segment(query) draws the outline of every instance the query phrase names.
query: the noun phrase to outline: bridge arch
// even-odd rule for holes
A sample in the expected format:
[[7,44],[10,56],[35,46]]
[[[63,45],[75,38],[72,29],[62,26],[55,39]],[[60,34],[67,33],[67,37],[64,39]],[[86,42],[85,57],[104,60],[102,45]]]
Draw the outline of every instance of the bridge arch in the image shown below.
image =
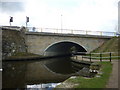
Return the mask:
[[[63,55],[71,54],[73,52],[87,52],[87,51],[83,46],[71,41],[59,41],[61,42],[57,42],[52,44],[46,48],[44,52],[45,52],[44,55],[47,56]],[[55,58],[50,60],[46,63],[46,67],[51,71],[56,72],[54,73],[65,74],[69,74],[74,73],[71,65],[71,60],[70,56],[68,57]]]
[[73,41],[60,41],[55,43],[54,43],[50,45],[45,49],[44,54],[44,55],[48,56],[59,55],[64,54],[68,54],[72,52],[87,52],[87,49],[83,46]]

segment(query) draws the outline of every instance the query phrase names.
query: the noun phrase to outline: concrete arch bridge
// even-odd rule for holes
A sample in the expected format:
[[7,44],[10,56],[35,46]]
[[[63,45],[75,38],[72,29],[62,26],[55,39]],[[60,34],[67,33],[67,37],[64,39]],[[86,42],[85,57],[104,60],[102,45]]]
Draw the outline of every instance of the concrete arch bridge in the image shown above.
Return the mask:
[[[81,51],[79,49],[79,52],[81,52],[85,51],[82,49],[84,49],[88,52],[90,52],[95,49],[102,45],[102,44],[112,38],[110,37],[112,36],[101,36],[89,35],[85,35],[69,34],[61,34],[49,33],[33,32],[27,32],[26,35],[25,41],[28,47],[28,52],[34,53],[37,54],[43,55],[46,50],[47,50],[47,54],[49,52],[51,52],[51,54],[58,52],[64,53],[66,50],[66,53],[69,52],[70,48],[73,49],[76,47],[76,49],[79,45],[81,47]],[[49,49],[49,50],[46,49],[50,48]]]

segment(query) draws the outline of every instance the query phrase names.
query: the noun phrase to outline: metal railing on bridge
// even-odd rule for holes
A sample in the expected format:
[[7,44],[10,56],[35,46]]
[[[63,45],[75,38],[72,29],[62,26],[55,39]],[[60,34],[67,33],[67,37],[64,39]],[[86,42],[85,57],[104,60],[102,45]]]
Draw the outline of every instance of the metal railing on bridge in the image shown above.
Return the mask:
[[100,31],[96,31],[84,30],[80,30],[68,29],[64,29],[50,28],[45,28],[31,27],[27,27],[29,32],[38,32],[51,33],[56,33],[69,34],[76,34],[87,35],[91,35],[104,36],[117,36],[116,32],[112,32]]

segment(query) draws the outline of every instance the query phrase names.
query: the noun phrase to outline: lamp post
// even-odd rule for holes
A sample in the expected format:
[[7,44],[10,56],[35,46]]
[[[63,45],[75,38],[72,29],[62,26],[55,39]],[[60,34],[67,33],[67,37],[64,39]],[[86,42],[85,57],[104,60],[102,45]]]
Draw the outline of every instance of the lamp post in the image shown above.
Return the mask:
[[118,3],[118,30],[117,31],[119,36],[120,34],[120,0]]
[[61,15],[61,34],[62,32],[62,13]]
[[13,22],[13,17],[10,16],[10,20],[9,21],[11,27],[11,22]]
[[27,28],[27,24],[29,21],[29,17],[26,16],[26,26]]

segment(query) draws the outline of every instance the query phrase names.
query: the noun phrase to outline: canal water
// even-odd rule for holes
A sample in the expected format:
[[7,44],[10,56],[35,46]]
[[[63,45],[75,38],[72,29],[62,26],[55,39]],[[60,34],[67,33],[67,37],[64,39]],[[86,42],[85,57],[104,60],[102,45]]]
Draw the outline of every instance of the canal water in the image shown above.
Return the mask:
[[69,58],[61,58],[59,59],[51,59],[43,61],[27,62],[28,61],[24,62],[3,62],[3,69],[2,74],[3,88],[27,88],[25,87],[30,88],[53,88],[57,85],[64,81],[73,75],[73,73],[75,73],[76,72],[72,70],[71,59]]
[[14,61],[10,62],[3,62],[2,65],[3,70],[2,73],[3,88],[22,88],[26,87],[27,84],[29,88],[29,85],[31,85],[43,83],[49,83],[47,84],[43,84],[43,86],[47,87],[48,84],[50,88],[51,87],[57,85],[54,83],[58,83],[63,81],[69,78],[70,77],[72,72],[71,67],[70,60],[67,59],[69,58],[63,58],[59,59],[51,59],[43,61],[27,62],[28,61],[24,62],[21,61],[17,62],[18,61],[12,62]]

